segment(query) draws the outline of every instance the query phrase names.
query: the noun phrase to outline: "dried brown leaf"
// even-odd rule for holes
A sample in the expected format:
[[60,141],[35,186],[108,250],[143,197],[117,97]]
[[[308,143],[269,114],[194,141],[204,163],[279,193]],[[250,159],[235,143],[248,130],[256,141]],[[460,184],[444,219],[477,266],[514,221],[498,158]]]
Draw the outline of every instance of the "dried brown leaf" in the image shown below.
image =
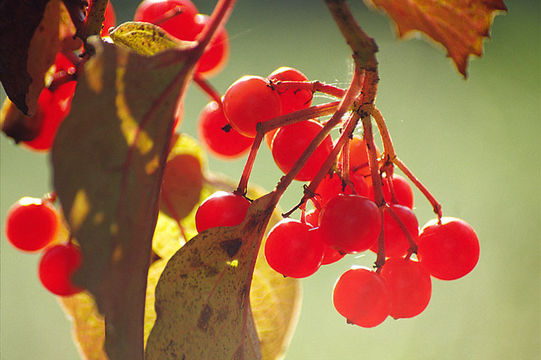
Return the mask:
[[394,21],[397,27],[399,36],[401,37],[415,30],[420,31],[445,47],[460,73],[466,77],[467,63],[469,55],[482,56],[483,40],[488,37],[494,16],[497,11],[507,11],[503,0],[442,0],[370,0],[375,6],[384,10]]

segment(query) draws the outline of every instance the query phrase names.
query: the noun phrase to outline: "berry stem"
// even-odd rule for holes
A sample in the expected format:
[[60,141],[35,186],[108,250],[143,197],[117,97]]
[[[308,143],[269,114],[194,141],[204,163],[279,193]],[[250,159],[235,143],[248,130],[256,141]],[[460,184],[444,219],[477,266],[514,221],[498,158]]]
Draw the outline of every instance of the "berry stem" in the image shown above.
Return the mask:
[[221,108],[222,106],[222,101],[221,96],[218,92],[207,80],[196,73],[194,76],[194,82],[200,87],[202,91],[208,95],[211,99],[218,103]]
[[211,15],[207,24],[199,35],[197,39],[198,43],[194,50],[197,55],[196,58],[199,59],[209,44],[212,39],[220,28],[222,28],[229,16],[234,6],[236,0],[220,0],[216,5]]
[[345,90],[340,88],[317,81],[308,82],[304,81],[277,81],[273,83],[276,90],[280,93],[284,92],[290,89],[297,91],[307,90],[313,92],[319,92],[327,94],[337,98],[341,98],[345,95]]
[[372,111],[372,115],[377,125],[382,138],[386,159],[385,161],[393,164],[398,167],[423,194],[425,196],[432,206],[434,211],[438,218],[438,222],[440,222],[442,215],[442,206],[422,183],[397,156],[387,127],[384,119],[379,109],[375,108]]
[[90,5],[84,26],[83,33],[81,34],[75,34],[85,41],[85,52],[89,50],[86,47],[86,39],[90,36],[97,35],[99,36],[101,32],[105,16],[105,11],[107,6],[108,0],[94,0]]
[[337,101],[324,104],[312,106],[308,108],[300,110],[287,114],[282,115],[269,120],[262,123],[262,131],[265,133],[284,126],[293,124],[302,121],[319,117],[333,114],[341,103]]
[[378,210],[381,219],[381,223],[380,232],[378,236],[377,242],[378,246],[376,262],[375,261],[376,272],[378,272],[379,273],[382,267],[385,263],[385,243],[384,238],[385,240],[384,231],[384,220],[383,207],[379,207]]
[[417,253],[417,245],[413,239],[405,224],[404,223],[399,217],[391,206],[389,206],[387,210],[388,210],[393,218],[398,224],[401,230],[406,237],[410,246],[408,250],[408,255],[407,253],[406,259],[409,259],[413,253]]
[[241,196],[245,196],[247,192],[247,186],[248,182],[258,150],[264,137],[265,133],[262,129],[262,123],[258,123],[256,126],[257,132],[256,136],[252,145],[240,180],[237,189],[233,192]]
[[251,148],[238,186],[234,193],[245,196],[247,190],[247,185],[259,147],[263,138],[266,133],[280,127],[298,122],[331,114],[335,111],[339,104],[339,101],[326,104],[318,105],[312,107],[276,117],[263,123],[257,123],[257,134]]

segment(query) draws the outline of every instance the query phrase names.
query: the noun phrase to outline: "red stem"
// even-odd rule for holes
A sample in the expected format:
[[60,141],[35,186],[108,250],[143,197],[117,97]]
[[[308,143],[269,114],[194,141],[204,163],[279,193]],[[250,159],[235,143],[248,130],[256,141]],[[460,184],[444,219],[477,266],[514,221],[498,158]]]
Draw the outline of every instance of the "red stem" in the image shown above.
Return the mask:
[[385,121],[380,111],[376,107],[372,111],[372,115],[377,125],[382,138],[385,153],[387,158],[385,162],[391,163],[397,166],[423,194],[431,204],[439,222],[441,221],[442,213],[442,206],[422,183],[407,167],[397,156]]
[[234,193],[241,195],[245,195],[247,191],[247,185],[259,147],[265,134],[277,128],[305,120],[327,115],[331,114],[338,107],[338,102],[318,105],[274,118],[263,123],[257,123],[257,133],[253,143],[238,186]]
[[213,100],[218,103],[221,108],[222,105],[222,101],[221,96],[215,88],[205,79],[196,73],[194,76],[194,81],[201,89],[204,92]]
[[304,81],[277,81],[272,83],[274,84],[276,90],[280,93],[292,89],[296,91],[305,90],[313,92],[319,92],[327,94],[333,96],[337,98],[341,98],[345,95],[345,90],[340,88],[317,81],[308,82]]

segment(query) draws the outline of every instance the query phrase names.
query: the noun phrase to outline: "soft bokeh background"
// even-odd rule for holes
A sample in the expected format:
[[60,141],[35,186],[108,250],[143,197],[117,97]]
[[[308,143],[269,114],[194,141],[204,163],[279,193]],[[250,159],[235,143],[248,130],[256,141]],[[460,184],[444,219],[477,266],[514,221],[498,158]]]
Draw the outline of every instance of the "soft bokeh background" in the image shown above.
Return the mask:
[[[453,282],[433,281],[433,298],[427,310],[415,319],[394,321],[390,319],[375,329],[364,329],[346,324],[332,307],[331,292],[336,278],[353,264],[372,264],[374,256],[348,257],[304,281],[303,311],[286,359],[476,359],[540,359],[541,287],[540,131],[541,111],[540,4],[538,0],[507,1],[510,14],[495,19],[491,40],[486,42],[484,58],[471,61],[467,82],[460,77],[442,49],[417,40],[398,41],[387,17],[366,8],[361,1],[355,0],[351,5],[362,26],[378,42],[381,79],[377,103],[387,120],[399,155],[444,205],[444,214],[466,219],[477,231],[481,244],[481,259],[475,271],[463,279]],[[2,360],[33,359],[52,360],[77,359],[78,355],[70,335],[70,324],[55,301],[40,285],[36,273],[39,256],[23,254],[13,249],[4,239],[3,220],[9,206],[24,195],[39,196],[50,190],[50,172],[47,155],[32,153],[0,135],[1,151],[1,329],[0,356]],[[350,53],[321,1],[294,0],[239,0],[227,28],[231,39],[231,56],[227,68],[211,81],[221,93],[235,80],[245,74],[267,75],[279,66],[287,65],[299,68],[310,78],[346,87],[351,73]],[[182,130],[195,135],[197,115],[208,99],[193,85],[187,95]],[[253,173],[253,181],[271,190],[281,175],[265,150],[259,157]],[[227,163],[212,158],[210,168],[238,178],[245,160]],[[120,21],[130,20],[138,2],[114,1]],[[421,224],[433,217],[428,203],[417,193],[415,209]],[[294,184],[281,205],[286,209],[300,198],[301,184]],[[198,0],[196,4],[201,12],[210,13],[213,2]]]

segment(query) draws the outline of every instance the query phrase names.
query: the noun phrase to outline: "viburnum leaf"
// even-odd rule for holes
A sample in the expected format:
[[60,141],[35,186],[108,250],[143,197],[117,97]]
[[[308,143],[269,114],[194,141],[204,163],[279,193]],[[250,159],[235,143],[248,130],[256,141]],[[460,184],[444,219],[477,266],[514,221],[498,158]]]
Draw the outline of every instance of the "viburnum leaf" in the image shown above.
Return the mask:
[[[292,278],[286,278],[271,269],[267,264],[264,258],[264,252],[260,251],[256,263],[250,293],[250,300],[257,333],[260,340],[262,360],[272,360],[281,359],[290,341],[298,316],[300,309],[301,290],[299,280]],[[73,319],[74,334],[78,348],[87,360],[103,360],[107,359],[103,346],[105,334],[103,317],[99,313],[92,297],[87,291],[73,296],[59,299],[69,317]],[[181,235],[176,221],[160,213],[153,241],[154,247],[159,241],[158,254],[164,259],[155,261],[150,267],[148,276],[145,309],[145,321],[144,332],[145,344],[156,317],[154,306],[154,290],[167,261],[186,241]],[[281,218],[276,210],[271,217],[269,228]],[[261,189],[250,188],[249,192],[250,196],[257,196],[261,194]]]
[[131,49],[142,55],[153,55],[168,49],[175,48],[183,48],[193,46],[195,42],[183,41],[174,38],[158,26],[150,23],[140,22],[127,22],[120,25],[110,32],[110,36],[114,43]]
[[401,37],[415,30],[421,31],[437,42],[443,45],[454,62],[458,70],[462,75],[466,76],[468,57],[472,54],[478,56],[482,55],[484,38],[489,36],[491,25],[496,11],[507,11],[503,0],[410,0],[406,1],[400,0],[370,0],[375,6],[384,10],[396,23],[399,36]]
[[264,231],[270,219],[277,200],[275,193],[270,193],[253,202],[243,223],[234,227],[219,227],[206,230],[188,242],[170,259],[158,283],[155,294],[157,319],[147,342],[146,359],[212,359],[219,355],[223,359],[261,359],[260,347],[251,311],[249,291],[255,262]]
[[[143,323],[146,283],[151,251],[151,244],[158,211],[159,190],[173,130],[173,117],[179,96],[183,95],[193,69],[182,60],[182,53],[174,49],[154,57],[146,57],[91,37],[88,43],[95,47],[96,55],[88,61],[80,78],[70,113],[59,128],[52,150],[54,186],[73,237],[80,243],[83,256],[82,268],[74,275],[74,281],[89,291],[95,298],[100,311],[106,318],[106,351],[111,359],[143,359]],[[162,56],[166,56],[168,65],[164,65]]]
[[75,33],[75,28],[61,0],[40,0],[36,1],[0,1],[0,80],[9,98],[25,115],[33,115],[36,110],[38,97],[45,84],[45,74],[54,62],[56,54],[60,51],[64,40],[70,41]]

